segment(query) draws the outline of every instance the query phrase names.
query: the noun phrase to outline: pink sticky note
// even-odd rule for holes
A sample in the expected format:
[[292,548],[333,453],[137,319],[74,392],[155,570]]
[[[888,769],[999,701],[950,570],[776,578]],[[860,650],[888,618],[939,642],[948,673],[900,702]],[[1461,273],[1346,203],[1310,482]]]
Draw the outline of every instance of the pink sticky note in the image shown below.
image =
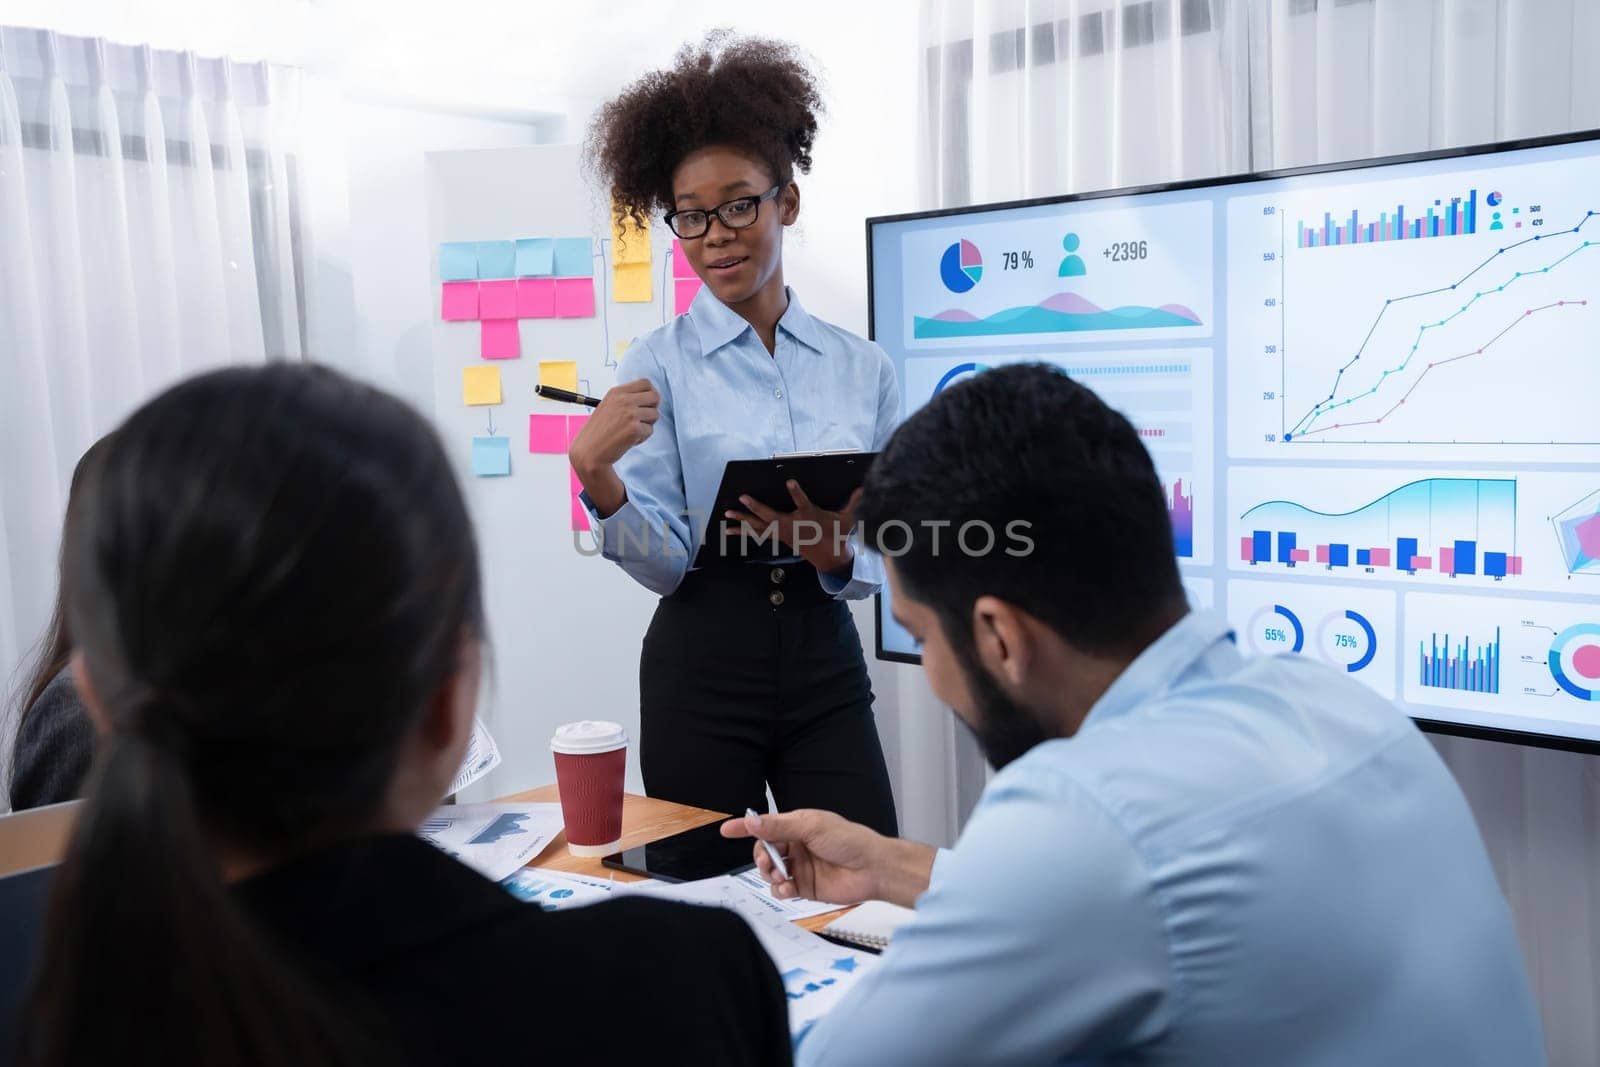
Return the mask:
[[479,282],[479,296],[480,316],[485,319],[513,319],[517,317],[517,286],[515,280],[499,280]]
[[703,284],[697,277],[687,279],[678,279],[674,281],[675,297],[675,313],[680,315],[686,312],[692,303],[695,296]]
[[533,414],[530,418],[529,452],[536,454],[566,454],[568,446],[566,416]]
[[567,416],[566,447],[570,448],[590,416]]
[[593,317],[595,313],[594,287],[592,278],[555,278],[555,312],[558,317],[568,318],[581,317]]
[[547,318],[555,316],[556,281],[552,278],[540,278],[538,279],[520,279],[517,283],[517,318]]
[[681,241],[674,239],[671,250],[672,258],[672,274],[675,279],[688,279],[697,277],[682,248]]
[[520,357],[520,345],[517,319],[484,319],[481,323],[481,356],[486,359],[512,359]]
[[478,283],[470,281],[465,282],[446,282],[442,284],[441,309],[442,319],[449,321],[475,320],[479,318],[479,302]]
[[576,531],[588,531],[590,527],[589,514],[575,493],[571,498],[571,530]]
[[575,470],[569,467],[569,482],[571,493],[575,496],[585,490],[582,482]]

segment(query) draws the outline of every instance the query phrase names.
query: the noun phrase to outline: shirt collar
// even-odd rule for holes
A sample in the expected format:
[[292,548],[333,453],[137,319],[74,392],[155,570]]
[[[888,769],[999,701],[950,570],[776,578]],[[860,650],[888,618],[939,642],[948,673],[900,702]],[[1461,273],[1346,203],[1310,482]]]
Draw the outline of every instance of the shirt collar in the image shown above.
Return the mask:
[[[694,325],[701,343],[702,354],[707,355],[736,340],[751,328],[748,322],[716,298],[707,286],[702,286],[686,313]],[[800,343],[818,353],[822,351],[820,331],[815,320],[806,312],[792,289],[787,287],[788,306],[777,327]]]
[[1170,689],[1197,667],[1209,667],[1208,674],[1239,658],[1232,629],[1225,620],[1209,612],[1191,611],[1142,652],[1117,678],[1090,710],[1080,730],[1103,724],[1135,710]]

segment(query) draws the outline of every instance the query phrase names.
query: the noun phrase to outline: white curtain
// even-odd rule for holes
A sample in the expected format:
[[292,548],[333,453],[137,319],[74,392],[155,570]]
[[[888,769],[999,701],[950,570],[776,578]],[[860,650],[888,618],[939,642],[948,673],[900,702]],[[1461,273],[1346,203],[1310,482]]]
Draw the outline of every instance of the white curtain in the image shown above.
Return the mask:
[[[1600,127],[1600,2],[1572,0],[923,0],[921,163],[925,206],[944,207],[1393,154]],[[1438,747],[1472,803],[1499,877],[1513,908],[1543,1013],[1553,1065],[1600,1064],[1600,796],[1600,761],[1596,757],[1439,736]],[[908,707],[905,714],[934,714],[932,707]]]
[[[295,204],[287,133],[292,130],[297,76],[292,71],[0,26],[0,561],[0,690],[10,702],[22,665],[41,636],[55,598],[58,538],[70,474],[83,451],[141,402],[183,376],[214,365],[302,357],[301,294],[296,275]],[[0,759],[0,800],[5,796],[9,759]],[[10,750],[0,729],[0,755]]]

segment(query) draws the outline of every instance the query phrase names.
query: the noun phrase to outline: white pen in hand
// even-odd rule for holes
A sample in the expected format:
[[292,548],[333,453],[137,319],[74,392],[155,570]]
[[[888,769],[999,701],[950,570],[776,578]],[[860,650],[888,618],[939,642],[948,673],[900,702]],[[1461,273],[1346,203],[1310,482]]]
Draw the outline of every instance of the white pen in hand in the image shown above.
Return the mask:
[[[774,845],[767,841],[758,839],[772,861],[784,881],[790,880],[790,875],[782,857]],[[745,814],[747,818],[759,819],[757,812],[752,808],[747,808]]]

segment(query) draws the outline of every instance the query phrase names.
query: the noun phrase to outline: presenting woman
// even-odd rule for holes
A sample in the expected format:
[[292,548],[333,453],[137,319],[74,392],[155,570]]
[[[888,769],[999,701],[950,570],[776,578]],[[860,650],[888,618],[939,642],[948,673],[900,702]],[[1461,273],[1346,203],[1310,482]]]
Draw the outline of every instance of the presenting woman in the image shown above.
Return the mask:
[[[809,171],[821,97],[812,74],[789,45],[716,34],[700,47],[685,47],[671,69],[647,74],[602,109],[590,134],[590,158],[622,210],[638,222],[659,210],[704,286],[686,314],[635,342],[622,358],[618,378],[569,450],[608,557],[661,599],[644,640],[640,667],[642,772],[650,795],[725,812],[765,811],[768,786],[779,808],[822,807],[891,834],[897,825],[860,639],[845,601],[870,596],[881,585],[882,561],[853,550],[845,536],[853,524],[850,505],[835,513],[818,507],[791,481],[792,510],[779,513],[748,497],[742,510],[709,517],[726,462],[792,452],[881,448],[895,426],[899,400],[892,364],[879,346],[808,314],[783,278],[783,231],[799,217],[800,195],[793,173]],[[782,545],[780,559],[699,569],[692,566],[708,520],[733,521]]]

